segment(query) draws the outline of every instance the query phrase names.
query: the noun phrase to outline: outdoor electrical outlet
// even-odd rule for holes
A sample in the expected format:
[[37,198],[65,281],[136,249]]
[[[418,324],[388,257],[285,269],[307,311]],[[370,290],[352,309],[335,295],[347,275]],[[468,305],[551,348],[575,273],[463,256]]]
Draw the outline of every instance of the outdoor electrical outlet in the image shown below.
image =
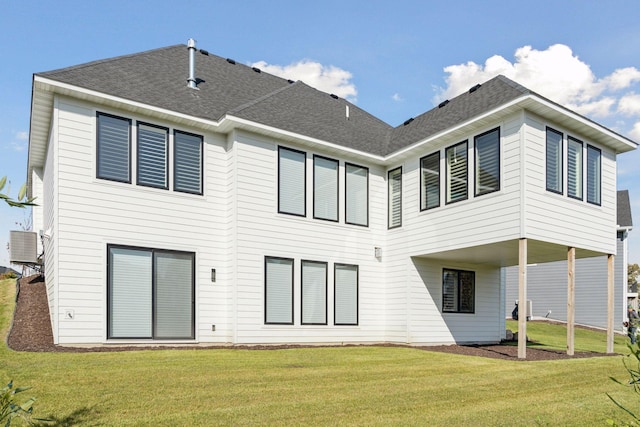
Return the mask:
[[74,311],[72,310],[66,310],[65,313],[65,319],[69,320],[73,320],[74,318]]
[[216,326],[215,325],[211,325],[211,330],[214,331],[216,330]]

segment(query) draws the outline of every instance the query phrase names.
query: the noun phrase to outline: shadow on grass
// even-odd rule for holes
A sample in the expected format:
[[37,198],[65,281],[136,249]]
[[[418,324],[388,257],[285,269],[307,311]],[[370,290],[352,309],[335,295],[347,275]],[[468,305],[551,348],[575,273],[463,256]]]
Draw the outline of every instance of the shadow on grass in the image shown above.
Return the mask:
[[34,425],[40,427],[48,426],[49,427],[66,427],[71,426],[86,425],[92,418],[94,414],[94,409],[85,407],[76,410],[66,416],[62,417],[48,416],[47,421],[43,421],[35,423]]

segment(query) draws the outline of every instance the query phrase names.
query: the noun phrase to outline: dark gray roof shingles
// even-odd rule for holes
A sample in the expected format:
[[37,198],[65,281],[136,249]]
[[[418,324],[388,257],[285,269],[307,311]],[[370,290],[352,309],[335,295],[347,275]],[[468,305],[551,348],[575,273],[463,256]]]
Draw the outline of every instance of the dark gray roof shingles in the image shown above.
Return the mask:
[[633,227],[632,218],[632,214],[631,210],[629,194],[628,190],[618,190],[617,193],[617,225],[621,227]]

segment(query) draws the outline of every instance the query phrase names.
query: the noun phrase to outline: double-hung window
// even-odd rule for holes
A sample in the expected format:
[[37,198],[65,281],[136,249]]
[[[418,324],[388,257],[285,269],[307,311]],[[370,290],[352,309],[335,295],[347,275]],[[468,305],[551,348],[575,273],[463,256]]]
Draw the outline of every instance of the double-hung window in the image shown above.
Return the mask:
[[327,262],[307,261],[302,260],[301,280],[301,310],[302,324],[319,325],[327,325]]
[[368,205],[369,201],[368,188],[368,176],[369,172],[368,168],[355,165],[349,163],[345,163],[345,223],[364,226],[368,226]]
[[334,325],[358,325],[358,266],[346,264],[334,264]]
[[166,128],[142,123],[138,123],[137,130],[137,184],[165,189],[168,189],[168,140],[169,130]]
[[402,167],[399,167],[388,172],[388,228],[394,228],[402,226]]
[[549,191],[562,194],[563,190],[563,134],[553,129],[546,127],[546,189]]
[[195,253],[110,245],[108,245],[108,339],[193,339],[195,335],[194,320],[195,296]]
[[174,190],[176,191],[197,194],[202,194],[202,177],[203,173],[202,160],[203,140],[201,136],[179,131],[174,131]]
[[115,116],[102,113],[97,113],[97,177],[103,179],[127,183],[131,183],[131,135],[130,130],[131,120]]
[[323,219],[333,221],[338,221],[338,161],[320,156],[314,154],[314,173],[313,177],[314,197],[314,218]]
[[567,195],[572,198],[582,200],[583,196],[583,142],[569,136],[567,143]]
[[474,137],[476,158],[475,173],[475,195],[477,196],[486,194],[500,190],[500,133],[499,128],[497,128]]
[[447,170],[446,193],[446,199],[447,203],[451,203],[468,199],[468,172],[467,168],[468,148],[468,142],[464,141],[446,149],[446,164]]
[[440,206],[440,152],[436,152],[424,157],[420,160],[421,168],[421,177],[422,181],[421,190],[421,210],[435,208]]
[[601,205],[601,162],[602,154],[601,150],[588,144],[587,146],[587,202],[598,205]]
[[294,263],[293,259],[273,257],[265,257],[265,324],[293,324],[293,273]]
[[280,147],[279,146],[278,151],[278,212],[283,213],[301,216],[306,216],[306,153],[301,151]]
[[443,312],[462,313],[475,313],[475,273],[472,271],[466,271],[447,269],[443,269],[443,284],[442,307]]

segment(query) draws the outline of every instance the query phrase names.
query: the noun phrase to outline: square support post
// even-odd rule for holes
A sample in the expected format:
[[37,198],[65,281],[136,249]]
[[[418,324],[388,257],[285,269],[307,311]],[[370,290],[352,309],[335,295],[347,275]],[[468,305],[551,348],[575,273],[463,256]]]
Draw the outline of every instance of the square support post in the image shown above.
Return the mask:
[[567,355],[574,356],[574,337],[575,315],[575,251],[576,253],[575,247],[568,247],[568,267],[567,300]]
[[527,324],[527,252],[527,239],[522,237],[519,241],[519,278],[518,321],[518,358],[522,359],[526,359]]
[[607,260],[608,268],[607,291],[607,348],[606,352],[609,354],[614,354],[614,314],[615,284],[614,262],[615,258],[613,254],[609,254]]

